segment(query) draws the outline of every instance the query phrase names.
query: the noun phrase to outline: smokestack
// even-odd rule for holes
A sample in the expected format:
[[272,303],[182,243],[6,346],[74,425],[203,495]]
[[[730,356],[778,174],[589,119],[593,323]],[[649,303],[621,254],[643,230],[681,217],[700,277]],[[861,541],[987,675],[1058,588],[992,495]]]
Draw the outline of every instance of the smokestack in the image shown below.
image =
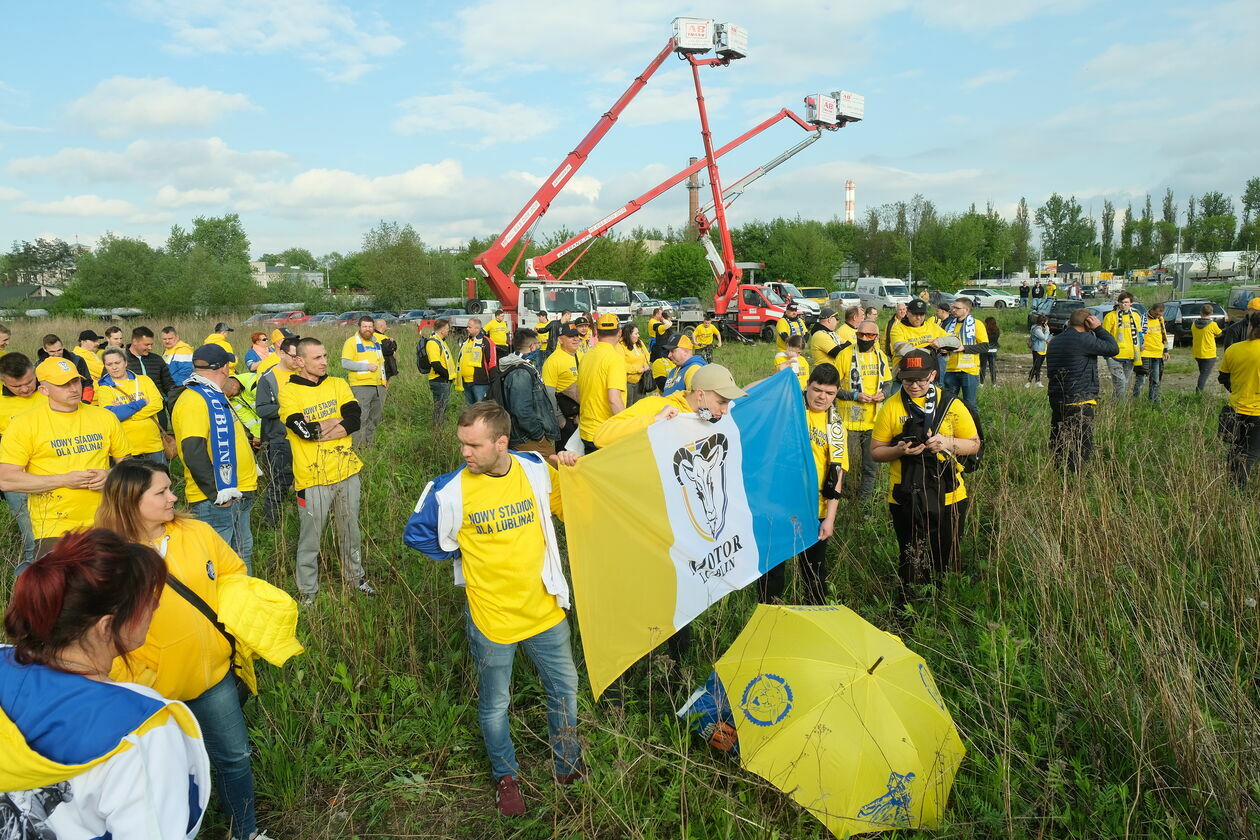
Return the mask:
[[846,180],[845,185],[845,224],[854,224],[855,220],[855,182],[852,180]]
[[[689,208],[686,228],[689,232],[689,239],[694,240],[697,236],[696,218],[699,211],[699,197],[700,183],[697,171],[688,177],[687,185],[689,200]],[[689,160],[689,165],[694,165],[699,159],[693,155]]]

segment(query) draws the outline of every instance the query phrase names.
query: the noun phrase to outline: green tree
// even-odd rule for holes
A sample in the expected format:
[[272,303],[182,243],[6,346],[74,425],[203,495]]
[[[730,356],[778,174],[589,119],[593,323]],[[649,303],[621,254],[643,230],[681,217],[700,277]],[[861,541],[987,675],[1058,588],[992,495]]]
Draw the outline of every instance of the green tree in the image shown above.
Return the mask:
[[272,265],[295,266],[310,270],[320,265],[308,249],[293,247],[278,253],[267,253],[260,256],[259,261]]
[[95,251],[80,256],[78,270],[71,285],[82,307],[94,308],[138,307],[150,310],[155,300],[162,298],[160,263],[161,254],[141,240],[107,234],[99,241]]
[[1162,202],[1162,219],[1156,225],[1158,233],[1160,246],[1160,260],[1166,254],[1173,253],[1177,246],[1177,211],[1172,188],[1167,187]]
[[1025,198],[1021,197],[1016,210],[1015,218],[1011,226],[1012,247],[1009,261],[1017,270],[1024,271],[1029,269],[1031,261],[1031,227],[1029,209]]
[[[1194,237],[1196,243],[1194,256],[1205,264],[1205,277],[1214,277],[1221,260],[1221,252],[1229,249],[1234,241],[1236,219],[1231,213],[1220,215],[1201,215],[1196,221]],[[1209,205],[1206,201],[1203,206],[1209,206],[1214,209],[1221,209],[1224,205],[1218,203]],[[1211,194],[1205,194],[1205,199]]]
[[647,263],[647,274],[650,286],[658,294],[667,298],[676,298],[684,296],[698,296],[705,305],[712,296],[714,284],[712,270],[701,245],[689,242],[677,242],[665,245],[660,251],[650,257]]
[[429,258],[423,242],[410,224],[404,225],[382,220],[379,224],[364,234],[361,256],[363,285],[372,296],[375,305],[384,309],[398,310],[431,297],[432,281]]
[[778,219],[772,229],[769,258],[765,262],[770,277],[804,285],[816,285],[828,282],[841,261],[841,252],[833,240],[826,235],[822,223],[815,221],[803,221],[799,218],[791,221]]
[[76,256],[74,248],[60,238],[40,238],[34,241],[15,241],[5,261],[5,282],[9,284],[43,283],[61,285],[69,281],[75,272]]
[[1260,211],[1260,177],[1252,177],[1246,183],[1241,196],[1242,218],[1239,227],[1239,239],[1237,245],[1238,249],[1255,248],[1254,243],[1249,245],[1243,238],[1245,232],[1250,228],[1250,224]]
[[1114,226],[1115,208],[1110,200],[1104,200],[1104,205],[1101,223],[1102,227],[1100,263],[1104,269],[1112,265],[1114,253]]
[[362,254],[354,253],[336,260],[327,264],[328,278],[329,285],[332,290],[343,293],[357,291],[364,288],[363,267],[363,259]]

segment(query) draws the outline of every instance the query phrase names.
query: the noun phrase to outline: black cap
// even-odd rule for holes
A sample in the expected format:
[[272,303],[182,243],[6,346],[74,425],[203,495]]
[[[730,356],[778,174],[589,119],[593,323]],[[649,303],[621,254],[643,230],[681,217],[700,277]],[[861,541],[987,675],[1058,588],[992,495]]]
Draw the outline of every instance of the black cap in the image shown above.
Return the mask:
[[823,308],[820,312],[817,320],[821,321],[832,317],[836,317],[837,313],[834,309],[828,308]]
[[925,315],[927,312],[927,303],[921,299],[914,299],[907,306],[908,313],[918,315]]
[[99,342],[105,339],[101,336],[97,335],[92,329],[82,330],[78,338],[80,342],[89,340]]
[[197,348],[192,355],[194,368],[215,370],[223,367],[235,361],[235,357],[216,344],[206,344]]
[[559,332],[559,336],[564,337],[580,337],[580,334],[577,329],[571,326],[567,326]]
[[897,380],[919,380],[927,378],[933,372],[937,370],[937,363],[935,357],[927,351],[922,349],[915,349],[910,351],[899,361],[896,376]]
[[576,326],[585,325],[589,326],[591,323],[590,319],[586,315],[582,315],[572,320],[574,321],[570,322]]
[[214,332],[230,332],[235,330],[225,322],[218,322],[215,327]]

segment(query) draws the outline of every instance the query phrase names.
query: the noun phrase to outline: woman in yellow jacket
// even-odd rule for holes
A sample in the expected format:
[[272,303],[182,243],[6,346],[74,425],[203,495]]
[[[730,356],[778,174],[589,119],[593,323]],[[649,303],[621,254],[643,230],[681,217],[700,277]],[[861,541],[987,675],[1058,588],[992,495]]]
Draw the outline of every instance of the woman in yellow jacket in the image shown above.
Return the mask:
[[[166,697],[183,701],[201,724],[204,743],[216,773],[216,788],[234,840],[266,840],[266,835],[257,832],[253,779],[247,731],[235,681],[231,672],[232,647],[222,633],[170,582],[162,593],[143,645],[132,652],[127,660],[115,659],[112,679],[146,685]],[[130,458],[113,467],[105,484],[95,523],[137,543],[153,547],[165,560],[168,575],[182,584],[217,614],[219,578],[246,574],[244,563],[209,525],[177,514],[169,475],[164,466]]]
[[1135,367],[1135,380],[1132,394],[1135,399],[1140,397],[1145,382],[1149,381],[1148,397],[1152,402],[1159,402],[1160,386],[1165,365],[1169,357],[1166,347],[1167,335],[1164,317],[1165,307],[1163,303],[1154,303],[1147,312],[1147,327],[1142,339],[1142,345],[1139,365]]
[[1212,304],[1206,304],[1201,307],[1199,318],[1195,319],[1191,327],[1192,343],[1192,353],[1198,368],[1198,376],[1196,392],[1204,392],[1211,374],[1217,362],[1217,348],[1216,339],[1223,331],[1213,318],[1214,310]]
[[156,416],[163,408],[162,396],[152,378],[128,371],[125,353],[121,348],[110,347],[103,350],[102,359],[105,373],[99,378],[92,400],[93,404],[107,409],[118,417],[129,442],[131,455],[141,457],[162,465],[167,464]]
[[[655,388],[650,372],[651,364],[649,350],[641,340],[639,328],[631,322],[622,327],[620,339],[621,349],[626,363],[627,385],[626,406],[632,405]],[[641,381],[646,372],[649,380],[646,384]],[[647,385],[652,386],[645,391]]]

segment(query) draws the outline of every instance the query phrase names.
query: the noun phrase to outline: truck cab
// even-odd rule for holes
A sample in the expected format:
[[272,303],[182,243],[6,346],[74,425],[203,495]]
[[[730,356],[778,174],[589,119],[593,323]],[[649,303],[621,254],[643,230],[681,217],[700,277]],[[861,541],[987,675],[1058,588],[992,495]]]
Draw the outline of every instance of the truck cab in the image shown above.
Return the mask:
[[895,308],[898,303],[908,303],[912,300],[909,289],[901,279],[895,278],[871,277],[864,277],[857,280],[856,291],[861,299],[862,305],[866,307],[889,308]]
[[786,302],[792,302],[796,304],[799,311],[808,321],[816,320],[821,310],[819,304],[810,299],[794,284],[782,281],[765,282],[765,286],[771,289]]
[[590,288],[595,311],[601,314],[611,313],[616,315],[620,323],[624,324],[630,320],[633,314],[631,298],[629,288],[624,282],[607,280],[591,279],[579,281]]

